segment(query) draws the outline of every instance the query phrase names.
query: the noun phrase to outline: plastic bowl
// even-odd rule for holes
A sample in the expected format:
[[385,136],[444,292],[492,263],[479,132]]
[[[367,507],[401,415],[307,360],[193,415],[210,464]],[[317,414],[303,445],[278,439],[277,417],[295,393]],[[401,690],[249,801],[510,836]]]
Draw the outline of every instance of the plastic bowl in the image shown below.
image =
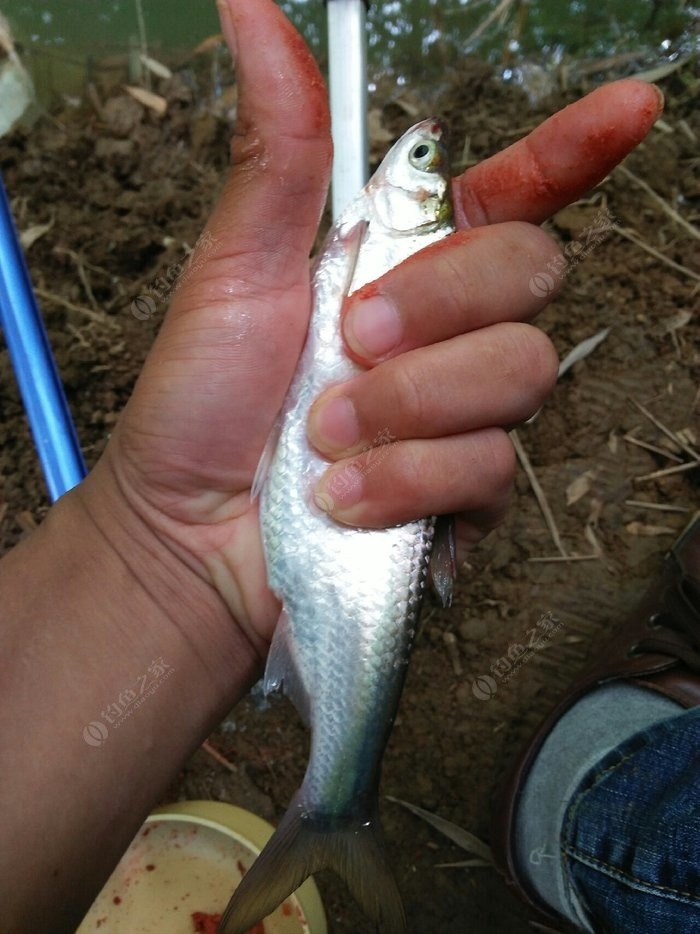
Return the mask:
[[[192,934],[199,929],[207,934],[216,930],[215,916],[222,913],[232,892],[273,832],[272,826],[252,813],[229,804],[207,801],[191,801],[160,807],[149,816],[79,927],[77,934],[98,931],[102,934]],[[320,897],[313,880],[309,879],[271,915],[253,929],[254,934],[327,934],[327,925]]]

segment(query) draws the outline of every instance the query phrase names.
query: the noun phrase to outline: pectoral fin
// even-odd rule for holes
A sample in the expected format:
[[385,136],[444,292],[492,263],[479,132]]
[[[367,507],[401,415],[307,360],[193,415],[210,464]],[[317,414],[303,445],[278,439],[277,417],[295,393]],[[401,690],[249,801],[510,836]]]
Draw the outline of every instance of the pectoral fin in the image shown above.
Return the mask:
[[362,219],[347,229],[341,229],[339,236],[345,252],[347,261],[346,267],[347,271],[343,292],[346,296],[350,293],[353,280],[357,266],[360,250],[369,226],[368,221]]
[[265,481],[277,447],[282,427],[283,417],[281,411],[275,421],[266,441],[255,472],[250,492],[251,502],[256,500],[260,494]]
[[453,515],[443,515],[437,517],[430,563],[430,573],[431,583],[443,606],[447,607],[451,606],[453,595],[453,587],[457,572],[456,561],[456,549],[454,525],[455,520]]

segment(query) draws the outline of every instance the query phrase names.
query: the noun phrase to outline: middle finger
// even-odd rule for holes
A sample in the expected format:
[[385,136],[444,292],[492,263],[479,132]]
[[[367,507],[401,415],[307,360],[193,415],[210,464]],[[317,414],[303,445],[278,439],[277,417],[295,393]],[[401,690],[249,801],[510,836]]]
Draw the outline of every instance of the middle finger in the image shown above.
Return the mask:
[[549,339],[534,326],[515,322],[504,322],[404,354],[326,391],[315,402],[310,412],[308,430],[311,441],[321,452],[332,458],[346,457],[380,443],[377,439],[437,438],[491,426],[509,425],[526,419],[538,409],[557,379],[558,357]]

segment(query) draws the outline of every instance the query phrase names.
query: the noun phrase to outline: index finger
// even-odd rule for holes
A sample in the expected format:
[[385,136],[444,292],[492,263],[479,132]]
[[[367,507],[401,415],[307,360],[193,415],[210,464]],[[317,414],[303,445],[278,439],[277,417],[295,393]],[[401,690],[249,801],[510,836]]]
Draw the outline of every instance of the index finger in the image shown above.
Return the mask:
[[516,220],[539,223],[593,187],[644,138],[663,109],[663,94],[655,86],[636,79],[624,79],[599,88],[555,114],[528,135],[501,152],[469,169],[453,181],[456,222],[460,228]]

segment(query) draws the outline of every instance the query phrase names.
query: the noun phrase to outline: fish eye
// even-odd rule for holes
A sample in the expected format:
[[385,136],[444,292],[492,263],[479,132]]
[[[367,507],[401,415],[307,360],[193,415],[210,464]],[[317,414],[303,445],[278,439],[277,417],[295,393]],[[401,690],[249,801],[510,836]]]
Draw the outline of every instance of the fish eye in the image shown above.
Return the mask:
[[428,171],[433,168],[438,160],[438,148],[437,143],[433,140],[424,142],[420,142],[413,147],[409,155],[409,160],[412,166],[418,169]]

